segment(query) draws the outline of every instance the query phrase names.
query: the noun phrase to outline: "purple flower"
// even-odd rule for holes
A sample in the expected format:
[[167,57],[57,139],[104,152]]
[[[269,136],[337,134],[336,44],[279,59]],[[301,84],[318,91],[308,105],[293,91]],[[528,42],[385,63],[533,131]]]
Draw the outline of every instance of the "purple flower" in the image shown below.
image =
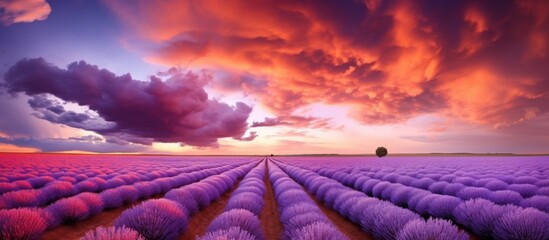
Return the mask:
[[190,187],[184,187],[183,188],[171,190],[163,198],[168,199],[174,201],[178,203],[187,210],[188,213],[192,215],[199,211],[199,206],[194,194]]
[[[365,197],[367,196],[363,193],[356,191],[345,191],[341,193],[335,198],[333,205],[333,207],[343,215],[345,216],[347,215],[349,207],[350,207],[349,203],[352,204],[352,202],[347,203],[349,200],[354,198],[361,197]],[[343,212],[347,212],[346,214],[343,214]]]
[[110,188],[114,188],[128,184],[124,181],[124,180],[118,177],[114,177],[106,181],[107,187]]
[[248,210],[256,215],[260,214],[263,207],[263,197],[254,193],[239,193],[239,194],[231,196],[225,208],[225,210],[235,209],[242,208]]
[[414,180],[410,185],[410,186],[422,189],[428,189],[431,184],[435,183],[435,180],[428,178],[425,177],[418,180]]
[[374,224],[380,220],[384,214],[388,211],[391,206],[395,207],[397,207],[387,202],[382,201],[378,201],[378,202],[379,203],[375,204],[366,205],[362,210],[362,211],[359,218],[358,216],[359,223],[361,227],[362,230],[366,232],[372,232],[373,230]]
[[538,209],[542,211],[547,212],[549,213],[549,197],[545,196],[533,196],[533,197],[525,199],[521,202],[521,205],[524,207],[530,207]]
[[418,189],[417,189],[401,185],[395,185],[397,186],[394,190],[390,192],[390,194],[387,199],[391,201],[393,203],[398,206],[407,206],[407,204],[414,192],[420,190]]
[[387,207],[385,212],[381,214],[373,224],[372,233],[376,239],[387,240],[394,240],[397,234],[408,222],[413,220],[420,219],[420,216],[408,210],[403,209],[398,207]]
[[463,202],[462,200],[456,197],[444,195],[438,195],[437,193],[437,197],[433,199],[431,203],[429,203],[428,213],[433,217],[450,219],[453,215],[453,211],[456,207],[458,205]]
[[485,184],[484,187],[492,191],[502,190],[506,190],[509,185],[505,182],[497,179],[493,179]]
[[151,239],[168,240],[177,239],[180,233],[186,229],[188,221],[188,215],[176,202],[165,199],[156,199],[143,202],[139,205],[125,211],[121,215],[114,224],[114,226],[119,227],[125,226],[134,229],[146,239]]
[[448,182],[440,181],[441,182],[436,182],[430,185],[428,189],[430,192],[438,194],[443,194],[444,188],[449,184]]
[[283,192],[278,196],[277,201],[279,207],[283,208],[299,202],[311,202],[312,200],[303,190],[293,189],[289,190],[287,190]]
[[[338,197],[347,192],[349,192],[349,189],[346,187],[340,185],[339,187],[335,187],[326,191],[325,196],[321,199],[327,207],[334,208],[334,203],[337,197]],[[360,193],[356,191],[352,191],[350,192],[355,192],[359,194],[361,194]]]
[[541,187],[536,191],[536,195],[538,195],[549,196],[549,187]]
[[398,183],[405,185],[407,185],[407,186],[411,184],[414,180],[416,180],[417,179],[406,175],[402,175],[397,178],[395,182]]
[[472,230],[477,235],[484,237],[489,237],[492,233],[494,222],[498,220],[503,214],[520,209],[517,207],[512,205],[500,206],[493,203],[487,200],[481,199],[473,199],[460,204],[455,208],[453,213],[455,221],[463,226]]
[[84,237],[79,240],[145,240],[138,232],[130,228],[122,227],[110,227],[106,228],[102,227],[98,227],[96,230],[88,231]]
[[354,189],[361,189],[362,186],[366,181],[371,179],[370,177],[366,176],[358,176],[360,177],[356,178],[352,186],[353,186]]
[[40,196],[43,197],[45,202],[43,204],[65,197],[73,196],[76,192],[74,187],[72,183],[68,182],[60,181],[49,182],[44,188],[42,188],[40,192]]
[[283,240],[303,240],[324,239],[333,239],[344,240],[349,239],[340,232],[332,225],[324,222],[316,222],[311,224],[310,224],[301,228],[295,229],[289,231],[285,231],[282,237]]
[[464,185],[460,183],[451,183],[446,186],[445,186],[443,191],[444,195],[451,195],[456,196],[456,193],[465,188],[465,185]]
[[468,240],[469,238],[468,234],[460,230],[449,222],[445,220],[437,219],[430,219],[426,221],[422,219],[417,219],[409,222],[399,231],[396,237],[396,240],[424,240],[428,239],[447,240]]
[[539,180],[535,177],[531,176],[522,176],[515,178],[515,179],[514,183],[519,184],[533,184],[537,182]]
[[510,190],[520,193],[523,198],[527,198],[531,197],[535,195],[538,188],[537,186],[530,184],[511,184],[510,186],[509,184],[508,190]]
[[99,188],[99,187],[95,181],[81,181],[83,182],[76,183],[74,186],[77,192],[94,192],[98,190]]
[[158,185],[154,184],[151,182],[138,182],[132,185],[138,190],[139,194],[139,198],[144,199],[149,198],[160,193],[161,191],[160,187]]
[[313,212],[319,212],[320,210],[316,204],[308,202],[301,202],[290,206],[286,207],[281,211],[280,220],[283,224],[287,222],[292,218],[298,215]]
[[53,226],[58,225],[63,223],[86,219],[89,215],[89,209],[86,203],[82,199],[74,197],[69,198],[65,198],[57,201],[51,205],[46,208],[45,210],[51,213],[53,217]]
[[425,197],[429,195],[431,195],[433,194],[429,192],[421,189],[416,189],[409,192],[408,193],[409,199],[407,203],[408,208],[411,209],[416,209],[417,206],[421,200]]
[[39,177],[29,178],[27,181],[31,184],[33,188],[40,188],[47,184],[48,183],[54,181],[55,179],[50,176],[43,176]]
[[495,239],[510,240],[549,240],[549,215],[536,209],[530,208],[510,212],[504,215],[495,222],[494,227],[493,235]]
[[99,194],[95,193],[82,193],[75,196],[73,197],[79,199],[83,201],[87,206],[89,211],[89,215],[91,216],[95,215],[99,213],[104,210],[104,205],[102,200]]
[[318,211],[311,211],[309,212],[303,213],[295,215],[287,221],[283,222],[285,229],[293,229],[300,228],[313,223],[318,222],[323,222],[330,223],[330,222],[326,216]]
[[47,226],[45,221],[37,209],[30,209],[22,208],[20,209],[0,210],[0,239],[7,240],[16,240],[20,239],[31,240],[35,240],[40,239],[45,230],[46,230]]
[[208,232],[214,232],[220,230],[227,230],[233,227],[238,227],[248,232],[252,235],[258,239],[264,239],[264,235],[261,228],[261,224],[258,217],[251,212],[247,210],[243,209],[233,209],[228,211],[224,212],[214,219],[208,227]]
[[518,193],[514,191],[508,190],[499,190],[497,191],[491,192],[488,197],[488,199],[495,203],[500,205],[509,204],[520,205],[523,199],[521,195]]
[[468,200],[476,198],[490,199],[489,198],[491,191],[485,188],[475,187],[466,187],[457,192],[456,196],[464,200]]
[[119,207],[123,205],[123,199],[118,190],[116,189],[109,189],[99,193],[99,194],[103,202],[105,210],[106,209],[115,208]]
[[372,190],[374,187],[376,185],[382,181],[375,179],[371,179],[364,182],[365,183],[361,186],[360,190],[366,194],[368,195],[372,195]]
[[222,229],[215,231],[211,232],[207,232],[204,236],[197,238],[197,240],[218,240],[225,239],[246,240],[255,240],[258,238],[257,237],[244,230],[239,227],[231,227],[227,229]]
[[382,198],[382,192],[392,184],[389,182],[378,182],[372,189],[372,194],[373,196],[378,198]]
[[241,185],[243,186],[239,186],[232,194],[238,194],[242,193],[249,192],[262,196],[264,195],[264,186],[258,187],[254,185]]
[[474,178],[468,177],[458,177],[453,180],[454,183],[460,183],[467,186],[474,186],[476,180]]
[[1,205],[7,209],[21,207],[35,207],[40,206],[44,202],[40,195],[40,191],[32,189],[28,190],[21,190],[4,193],[0,198]]

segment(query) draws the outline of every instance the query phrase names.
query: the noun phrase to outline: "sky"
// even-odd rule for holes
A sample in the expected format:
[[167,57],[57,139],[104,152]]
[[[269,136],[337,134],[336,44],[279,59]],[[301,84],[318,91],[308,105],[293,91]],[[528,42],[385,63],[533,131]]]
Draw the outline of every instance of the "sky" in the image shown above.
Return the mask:
[[138,153],[159,154],[373,154],[377,146],[385,146],[392,153],[549,153],[549,2],[542,0],[467,0],[455,1],[421,0],[255,1],[223,1],[133,0],[105,1],[1,0],[0,5],[0,152]]

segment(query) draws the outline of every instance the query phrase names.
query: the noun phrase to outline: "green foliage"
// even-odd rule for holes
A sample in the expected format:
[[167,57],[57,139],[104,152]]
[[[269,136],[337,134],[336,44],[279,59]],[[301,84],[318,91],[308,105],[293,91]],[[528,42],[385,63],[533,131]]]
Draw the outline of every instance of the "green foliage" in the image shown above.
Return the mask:
[[388,153],[387,149],[384,147],[378,147],[376,150],[376,155],[381,158],[382,157],[386,156]]

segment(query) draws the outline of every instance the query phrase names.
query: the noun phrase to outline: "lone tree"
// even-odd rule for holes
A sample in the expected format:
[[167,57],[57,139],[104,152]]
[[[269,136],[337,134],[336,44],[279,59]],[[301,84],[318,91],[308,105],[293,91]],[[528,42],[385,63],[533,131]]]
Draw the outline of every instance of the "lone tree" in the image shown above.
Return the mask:
[[378,147],[376,150],[376,155],[380,158],[386,156],[388,153],[387,149],[384,147]]

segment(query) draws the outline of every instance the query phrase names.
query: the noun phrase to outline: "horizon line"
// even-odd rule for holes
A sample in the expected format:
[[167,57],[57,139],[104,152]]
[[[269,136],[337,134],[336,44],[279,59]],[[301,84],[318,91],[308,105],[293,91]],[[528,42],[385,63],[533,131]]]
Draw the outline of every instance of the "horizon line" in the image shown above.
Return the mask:
[[[204,156],[271,156],[271,154],[199,154],[193,154],[161,153],[115,153],[117,152],[109,153],[83,152],[0,152],[0,154],[37,154],[60,155],[101,155],[124,156],[193,156],[197,157]],[[483,153],[467,152],[433,152],[429,153],[392,153],[387,156],[444,156],[442,155],[451,156],[549,156],[549,153],[508,153],[494,152],[496,153],[488,152]],[[330,153],[320,153],[316,154],[302,153],[293,153],[291,154],[273,154],[273,156],[339,156],[343,157],[364,156],[377,156],[373,153],[350,154]]]

